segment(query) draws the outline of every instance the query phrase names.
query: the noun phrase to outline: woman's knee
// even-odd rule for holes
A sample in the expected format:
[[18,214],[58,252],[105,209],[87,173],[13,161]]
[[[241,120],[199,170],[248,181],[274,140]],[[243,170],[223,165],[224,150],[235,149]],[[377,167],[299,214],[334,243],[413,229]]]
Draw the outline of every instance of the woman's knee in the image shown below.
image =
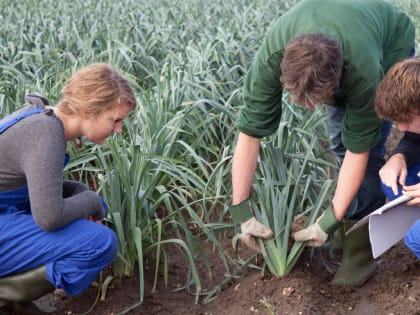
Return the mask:
[[[82,222],[77,222],[80,224],[74,229],[80,232],[76,240],[78,245],[73,248],[74,252],[83,253],[84,258],[89,257],[87,260],[92,264],[105,265],[110,264],[116,257],[118,246],[118,240],[116,234],[109,228],[103,225],[87,221]],[[68,248],[69,252],[73,249]],[[70,243],[68,246],[71,247]]]
[[116,234],[110,228],[103,226],[102,227],[99,238],[100,242],[97,243],[98,251],[102,253],[102,258],[109,261],[110,264],[115,258],[117,254],[118,246],[118,240]]

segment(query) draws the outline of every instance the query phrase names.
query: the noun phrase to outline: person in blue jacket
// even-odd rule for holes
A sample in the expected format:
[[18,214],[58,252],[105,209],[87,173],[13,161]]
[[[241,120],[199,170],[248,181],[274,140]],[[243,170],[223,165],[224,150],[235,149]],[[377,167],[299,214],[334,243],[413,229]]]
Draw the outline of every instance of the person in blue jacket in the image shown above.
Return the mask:
[[[395,149],[391,152],[390,157],[381,169],[379,173],[382,183],[383,189],[388,199],[392,200],[403,194],[413,197],[413,199],[407,202],[407,205],[420,206],[420,94],[420,57],[409,58],[394,65],[380,84],[377,91],[375,101],[375,109],[380,117],[395,122],[400,131],[404,131],[404,135]],[[420,260],[420,219],[413,224],[404,239],[405,243],[415,254]]]
[[0,313],[43,314],[32,301],[58,288],[71,295],[77,295],[89,287],[100,271],[114,260],[117,252],[117,238],[113,231],[101,223],[106,213],[106,205],[99,195],[81,182],[63,179],[63,169],[66,159],[66,142],[83,137],[96,144],[101,144],[112,134],[121,132],[123,119],[136,107],[135,95],[128,82],[108,64],[97,63],[83,67],[73,74],[64,87],[61,99],[56,106],[50,106],[45,98],[37,96],[27,96],[27,105],[0,120]]

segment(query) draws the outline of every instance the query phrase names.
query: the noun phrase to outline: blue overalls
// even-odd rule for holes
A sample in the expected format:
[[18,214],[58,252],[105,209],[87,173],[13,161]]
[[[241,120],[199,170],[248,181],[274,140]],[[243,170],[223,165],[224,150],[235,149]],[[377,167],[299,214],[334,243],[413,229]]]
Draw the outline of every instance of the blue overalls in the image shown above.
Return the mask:
[[[420,220],[417,220],[411,227],[404,237],[404,241],[407,247],[420,259]],[[414,185],[420,183],[420,162],[411,167],[407,170],[406,185],[409,186]],[[382,183],[382,188],[388,199],[392,200],[402,195],[402,189],[399,187],[397,196],[393,194],[392,188]]]
[[[79,294],[89,287],[101,270],[113,262],[117,252],[117,239],[115,233],[106,226],[84,219],[77,220],[55,231],[44,231],[34,222],[31,212],[27,186],[10,191],[0,192],[0,277],[6,276],[25,271],[44,265],[46,266],[46,277],[55,287],[64,289],[67,294],[74,295]],[[20,120],[28,116],[42,112],[42,109],[32,109],[0,125],[0,134]]]

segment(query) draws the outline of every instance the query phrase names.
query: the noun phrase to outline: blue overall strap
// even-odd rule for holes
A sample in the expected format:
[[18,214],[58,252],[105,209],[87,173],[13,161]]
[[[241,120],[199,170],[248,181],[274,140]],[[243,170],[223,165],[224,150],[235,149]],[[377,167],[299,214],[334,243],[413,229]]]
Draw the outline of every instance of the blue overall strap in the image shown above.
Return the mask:
[[34,108],[36,109],[31,109],[27,111],[23,112],[7,121],[2,123],[2,125],[0,125],[0,134],[1,134],[10,127],[16,123],[20,120],[34,114],[35,114],[39,113],[43,111],[43,109]]

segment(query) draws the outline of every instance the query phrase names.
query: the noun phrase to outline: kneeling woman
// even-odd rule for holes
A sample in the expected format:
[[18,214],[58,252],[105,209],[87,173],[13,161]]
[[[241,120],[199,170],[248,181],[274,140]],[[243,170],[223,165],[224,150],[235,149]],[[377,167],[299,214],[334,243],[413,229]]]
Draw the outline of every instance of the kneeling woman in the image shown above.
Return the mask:
[[100,271],[114,260],[117,252],[117,239],[113,231],[101,224],[106,212],[106,207],[100,196],[83,183],[63,179],[63,167],[66,160],[66,141],[83,137],[94,143],[101,145],[110,134],[121,132],[123,119],[136,107],[135,95],[129,84],[117,71],[107,64],[92,64],[77,71],[68,81],[62,92],[62,97],[56,106],[49,106],[47,100],[41,97],[33,96],[27,98],[28,105],[0,120],[0,311],[13,305],[17,308],[26,308],[29,313],[37,312],[31,301],[42,296],[56,288],[61,288],[70,295],[76,295],[87,289]]

